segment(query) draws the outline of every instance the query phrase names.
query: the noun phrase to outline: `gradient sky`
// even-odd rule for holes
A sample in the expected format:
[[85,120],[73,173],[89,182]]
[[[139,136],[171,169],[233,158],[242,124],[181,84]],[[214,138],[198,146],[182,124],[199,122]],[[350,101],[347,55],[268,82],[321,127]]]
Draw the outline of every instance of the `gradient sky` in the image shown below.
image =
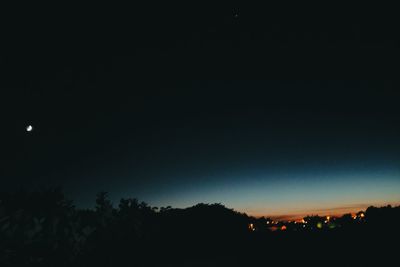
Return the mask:
[[[78,206],[93,207],[96,192],[108,191],[115,204],[122,197],[135,197],[157,206],[187,207],[200,202],[220,202],[229,207],[255,215],[274,216],[341,213],[363,209],[370,205],[400,204],[400,101],[398,77],[399,69],[399,41],[393,17],[375,10],[374,16],[350,11],[338,19],[337,13],[327,9],[320,13],[306,16],[301,12],[278,12],[272,6],[268,9],[247,9],[239,5],[204,7],[190,5],[178,8],[170,6],[166,9],[142,9],[134,14],[105,12],[110,20],[104,21],[103,13],[76,11],[35,16],[20,12],[19,19],[13,18],[1,63],[1,89],[5,116],[1,174],[2,190],[13,190],[21,186],[31,189],[61,185]],[[27,133],[25,127],[32,123],[34,131]]]

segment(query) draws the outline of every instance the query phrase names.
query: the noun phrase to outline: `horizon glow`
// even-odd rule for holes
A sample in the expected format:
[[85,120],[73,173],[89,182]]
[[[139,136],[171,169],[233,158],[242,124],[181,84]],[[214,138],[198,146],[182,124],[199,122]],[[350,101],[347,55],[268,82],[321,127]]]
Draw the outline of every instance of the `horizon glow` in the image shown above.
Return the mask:
[[397,169],[384,171],[378,170],[366,172],[347,172],[325,175],[318,173],[295,174],[291,173],[285,173],[275,174],[274,180],[259,176],[255,176],[238,179],[233,179],[228,183],[217,181],[211,183],[184,185],[172,194],[164,193],[161,197],[156,194],[147,197],[150,204],[157,206],[170,206],[178,208],[185,208],[200,203],[220,203],[229,208],[255,216],[278,217],[297,217],[314,214],[325,215],[337,215],[359,211],[372,205],[381,206],[389,204],[394,205],[400,204],[400,175]]

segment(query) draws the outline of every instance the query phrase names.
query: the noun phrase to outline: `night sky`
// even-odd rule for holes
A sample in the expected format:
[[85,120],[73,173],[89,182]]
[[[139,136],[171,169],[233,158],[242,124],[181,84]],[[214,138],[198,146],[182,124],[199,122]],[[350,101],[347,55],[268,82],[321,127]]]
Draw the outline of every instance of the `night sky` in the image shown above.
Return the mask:
[[[155,206],[187,207],[200,202],[210,203],[219,202],[229,207],[255,215],[278,216],[312,214],[336,214],[363,209],[370,205],[400,204],[400,146],[399,33],[397,17],[390,9],[333,8],[321,7],[317,13],[305,7],[300,10],[273,6],[248,8],[236,3],[226,6],[187,6],[111,8],[105,7],[53,7],[52,12],[43,11],[33,12],[28,8],[10,12],[2,39],[5,45],[1,53],[2,147],[1,190],[13,190],[21,186],[32,189],[61,185],[78,207],[93,207],[96,192],[107,190],[115,204],[122,197],[136,197]],[[25,131],[28,125],[33,125],[33,131]]]

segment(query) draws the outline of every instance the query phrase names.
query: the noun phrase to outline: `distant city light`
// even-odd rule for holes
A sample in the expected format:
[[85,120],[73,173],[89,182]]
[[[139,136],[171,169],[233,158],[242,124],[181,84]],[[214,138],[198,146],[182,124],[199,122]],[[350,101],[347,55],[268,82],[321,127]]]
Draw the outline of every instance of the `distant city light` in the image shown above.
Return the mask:
[[333,223],[331,223],[328,225],[329,229],[332,229],[336,227],[337,226]]
[[249,230],[254,231],[256,230],[253,224],[254,223],[250,223],[248,227]]

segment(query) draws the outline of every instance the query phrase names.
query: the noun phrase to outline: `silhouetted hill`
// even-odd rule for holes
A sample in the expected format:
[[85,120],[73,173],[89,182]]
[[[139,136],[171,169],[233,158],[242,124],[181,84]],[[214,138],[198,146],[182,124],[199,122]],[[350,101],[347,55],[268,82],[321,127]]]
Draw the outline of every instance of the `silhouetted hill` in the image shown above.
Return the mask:
[[104,192],[97,194],[95,209],[77,209],[64,195],[60,189],[37,192],[22,191],[0,194],[0,266],[191,266],[246,266],[253,264],[276,262],[281,264],[290,263],[307,263],[314,266],[317,257],[323,257],[331,263],[360,265],[375,262],[382,265],[396,258],[394,242],[400,237],[398,223],[400,216],[400,207],[371,207],[354,215],[346,214],[338,218],[315,216],[306,216],[302,222],[275,222],[268,218],[255,218],[228,208],[221,204],[207,204],[201,203],[185,209],[176,209],[169,207],[155,208],[134,198],[121,199],[118,207],[114,207]]

